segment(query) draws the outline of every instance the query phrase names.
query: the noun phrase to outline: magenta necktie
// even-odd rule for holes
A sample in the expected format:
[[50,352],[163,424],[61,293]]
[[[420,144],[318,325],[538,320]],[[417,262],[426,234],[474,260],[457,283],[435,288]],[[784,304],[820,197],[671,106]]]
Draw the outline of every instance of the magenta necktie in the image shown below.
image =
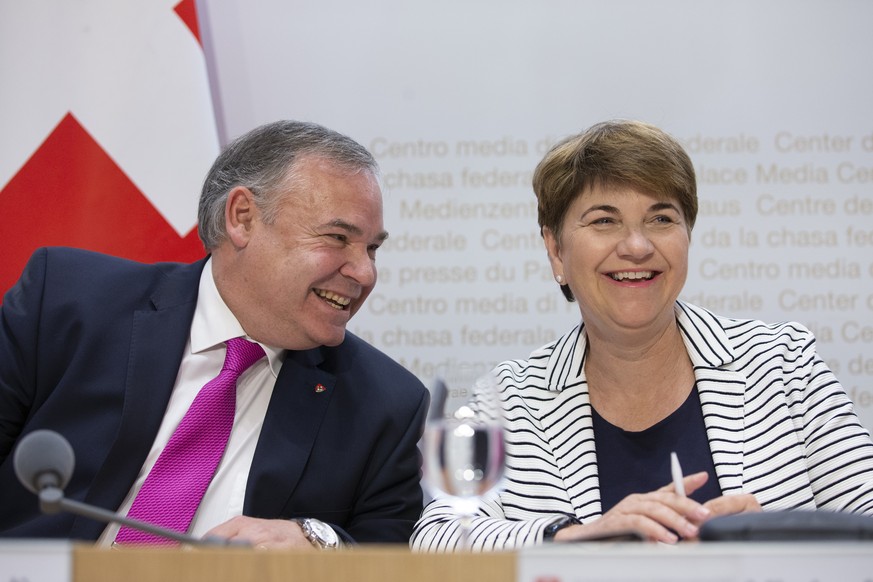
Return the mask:
[[[145,480],[128,513],[128,517],[180,532],[186,532],[224,453],[233,423],[236,403],[236,383],[241,374],[266,354],[261,346],[241,338],[227,340],[227,353],[221,372],[201,389]],[[175,545],[175,542],[122,526],[115,541],[120,544],[148,544]]]

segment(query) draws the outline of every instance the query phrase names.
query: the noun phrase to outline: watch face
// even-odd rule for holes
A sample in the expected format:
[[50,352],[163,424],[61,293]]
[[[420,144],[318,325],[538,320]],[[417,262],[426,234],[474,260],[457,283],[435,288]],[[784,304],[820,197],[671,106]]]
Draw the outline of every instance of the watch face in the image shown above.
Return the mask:
[[326,546],[331,547],[337,545],[338,539],[336,533],[330,526],[318,520],[310,519],[307,522],[314,535]]

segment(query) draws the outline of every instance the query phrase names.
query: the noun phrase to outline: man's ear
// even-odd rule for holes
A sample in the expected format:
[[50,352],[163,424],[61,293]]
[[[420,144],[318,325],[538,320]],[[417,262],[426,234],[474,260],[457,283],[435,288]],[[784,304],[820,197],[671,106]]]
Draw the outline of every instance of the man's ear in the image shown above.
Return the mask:
[[251,237],[255,223],[259,218],[259,212],[254,200],[254,195],[247,187],[239,186],[231,190],[227,197],[225,208],[225,227],[229,239],[236,248],[242,248],[246,247]]

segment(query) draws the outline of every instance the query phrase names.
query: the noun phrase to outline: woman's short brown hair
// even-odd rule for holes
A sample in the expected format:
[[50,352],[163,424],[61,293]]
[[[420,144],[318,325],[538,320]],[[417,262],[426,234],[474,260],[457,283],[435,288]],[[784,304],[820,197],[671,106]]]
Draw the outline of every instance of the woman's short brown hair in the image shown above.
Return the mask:
[[[536,167],[533,176],[533,188],[538,201],[538,220],[541,234],[546,227],[559,239],[564,218],[572,202],[586,190],[595,186],[629,186],[656,197],[678,202],[690,232],[695,222],[698,209],[695,172],[690,158],[678,141],[662,130],[650,124],[629,120],[613,120],[597,124],[579,134],[571,136],[555,144]],[[573,297],[563,285],[562,290],[570,301]]]

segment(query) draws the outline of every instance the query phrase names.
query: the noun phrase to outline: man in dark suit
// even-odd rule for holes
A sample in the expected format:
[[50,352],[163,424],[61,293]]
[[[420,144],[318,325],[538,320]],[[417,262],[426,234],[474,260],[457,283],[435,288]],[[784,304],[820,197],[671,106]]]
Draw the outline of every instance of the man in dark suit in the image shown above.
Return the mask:
[[202,386],[222,369],[228,339],[242,337],[261,346],[266,354],[238,378],[234,424],[221,459],[187,532],[245,540],[258,547],[332,547],[343,542],[407,542],[421,508],[419,440],[429,402],[427,391],[413,375],[344,328],[376,284],[375,252],[385,239],[376,163],[367,150],[349,138],[315,124],[286,121],[265,125],[237,139],[222,152],[205,180],[199,208],[199,233],[210,256],[194,264],[142,264],[84,251],[57,248],[37,250],[0,308],[0,533],[7,537],[58,537],[113,542],[118,528],[69,514],[41,515],[36,497],[17,482],[12,465],[15,444],[36,429],[53,429],[69,439],[76,454],[75,472],[65,490],[68,497],[127,514],[154,464]]

